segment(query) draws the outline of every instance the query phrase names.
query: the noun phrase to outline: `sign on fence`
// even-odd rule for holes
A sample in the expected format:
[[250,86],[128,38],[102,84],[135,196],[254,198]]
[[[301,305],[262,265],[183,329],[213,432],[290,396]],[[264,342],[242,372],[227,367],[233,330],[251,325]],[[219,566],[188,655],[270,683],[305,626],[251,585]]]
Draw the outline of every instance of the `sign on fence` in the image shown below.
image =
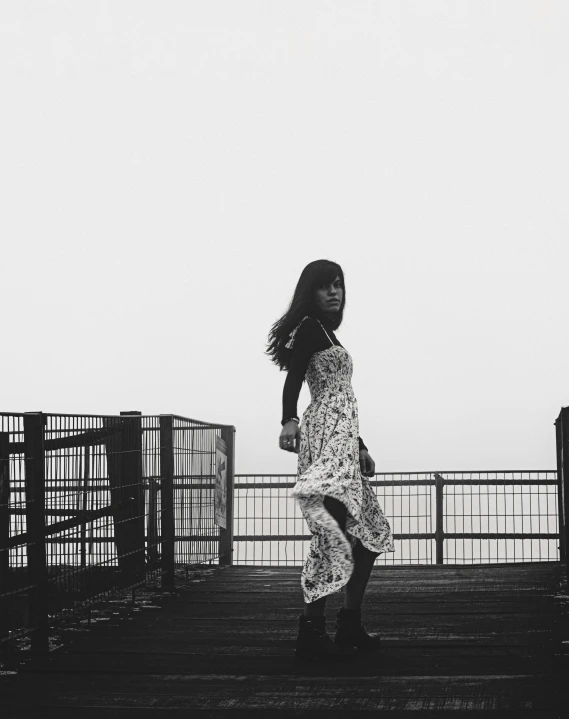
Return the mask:
[[215,523],[225,529],[226,527],[226,513],[227,491],[227,446],[225,441],[219,437],[216,437],[216,473],[215,488],[214,509]]

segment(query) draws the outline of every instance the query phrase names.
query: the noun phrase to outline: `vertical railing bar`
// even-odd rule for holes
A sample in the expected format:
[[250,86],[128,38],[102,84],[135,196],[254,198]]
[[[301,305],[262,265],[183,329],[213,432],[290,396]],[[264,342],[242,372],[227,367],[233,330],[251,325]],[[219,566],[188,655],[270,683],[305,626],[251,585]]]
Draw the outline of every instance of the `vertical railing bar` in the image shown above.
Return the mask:
[[[9,432],[0,431],[0,640],[8,636],[11,626],[11,601],[8,592],[10,588],[10,552],[8,546],[8,542],[10,535],[10,481],[9,448]],[[0,428],[3,429],[3,421]]]
[[45,467],[44,444],[44,415],[40,412],[24,414],[25,481],[26,495],[26,522],[29,539],[28,548],[28,568],[30,589],[28,594],[30,623],[32,631],[31,646],[33,652],[44,653],[49,652],[47,577],[45,531]]
[[162,534],[162,589],[169,591],[174,590],[175,580],[175,536],[173,480],[174,474],[174,453],[173,444],[172,415],[160,415],[160,464],[162,520],[161,524]]
[[443,513],[444,479],[440,473],[435,473],[436,508],[436,526],[435,530],[436,552],[436,564],[443,564],[444,558],[444,548],[443,544],[444,540],[443,521]]
[[562,432],[561,437],[562,450],[561,451],[561,464],[563,507],[563,513],[562,511],[564,526],[565,550],[567,577],[569,582],[569,563],[567,560],[567,552],[569,541],[568,531],[569,529],[569,407],[564,407],[561,413],[562,418],[561,425]]
[[564,459],[566,462],[563,452],[563,408],[555,422],[556,434],[556,452],[557,474],[558,506],[559,542],[559,546],[560,558],[562,562],[567,562],[567,541],[565,523],[565,514],[564,499],[566,484],[564,484]]
[[227,451],[226,490],[226,525],[225,529],[220,526],[220,552],[219,561],[220,565],[233,565],[234,509],[234,486],[235,464],[235,426],[228,426],[222,428],[220,432],[221,438],[225,443]]

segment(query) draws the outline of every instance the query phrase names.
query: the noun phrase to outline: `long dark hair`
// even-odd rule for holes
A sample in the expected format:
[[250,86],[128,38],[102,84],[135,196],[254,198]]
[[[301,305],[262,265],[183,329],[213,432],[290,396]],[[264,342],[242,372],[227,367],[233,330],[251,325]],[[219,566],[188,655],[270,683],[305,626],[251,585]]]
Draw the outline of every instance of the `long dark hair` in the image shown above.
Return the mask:
[[[344,274],[340,265],[332,261],[323,259],[311,262],[303,270],[297,283],[292,300],[286,313],[272,325],[269,335],[268,349],[264,352],[271,357],[271,361],[278,365],[281,370],[288,370],[288,363],[292,351],[284,346],[289,341],[289,334],[305,315],[309,315],[318,317],[326,322],[326,327],[335,331],[342,323],[346,297]],[[331,318],[323,316],[316,306],[314,300],[314,292],[323,285],[331,284],[336,276],[340,276],[343,288],[343,296],[339,311]]]

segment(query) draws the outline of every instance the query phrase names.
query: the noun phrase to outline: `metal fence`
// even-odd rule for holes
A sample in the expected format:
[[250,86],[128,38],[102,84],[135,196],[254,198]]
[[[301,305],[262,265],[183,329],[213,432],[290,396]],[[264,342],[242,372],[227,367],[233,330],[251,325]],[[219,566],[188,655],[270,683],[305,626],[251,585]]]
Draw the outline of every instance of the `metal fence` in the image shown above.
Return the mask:
[[[377,473],[370,483],[393,530],[395,552],[380,554],[376,564],[448,564],[544,561],[560,561],[557,471],[551,470],[537,471],[398,473]],[[236,474],[235,479],[234,564],[303,565],[311,537],[296,502],[290,495],[296,475],[254,475]]]
[[0,641],[31,633],[33,649],[47,651],[49,625],[62,613],[76,610],[107,595],[143,584],[149,576],[160,575],[163,588],[173,588],[175,563],[231,562],[231,521],[225,530],[214,522],[214,501],[217,439],[221,439],[227,455],[228,514],[231,518],[231,489],[234,455],[234,428],[172,415],[144,416],[133,411],[110,416],[0,413]]

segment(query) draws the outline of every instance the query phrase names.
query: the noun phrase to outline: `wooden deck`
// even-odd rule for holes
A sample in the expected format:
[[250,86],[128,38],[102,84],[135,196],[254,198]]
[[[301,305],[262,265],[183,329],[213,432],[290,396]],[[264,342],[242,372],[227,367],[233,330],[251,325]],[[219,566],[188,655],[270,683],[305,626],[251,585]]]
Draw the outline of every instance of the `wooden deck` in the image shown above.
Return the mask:
[[[569,599],[563,566],[558,563],[469,566],[425,566],[377,568],[372,575],[364,609],[365,626],[382,634],[383,647],[378,653],[358,656],[342,663],[296,665],[292,655],[302,597],[299,584],[300,568],[242,567],[213,568],[191,572],[174,597],[147,592],[134,611],[101,614],[88,628],[83,624],[64,633],[63,646],[43,658],[27,661],[17,673],[0,676],[2,719],[48,716],[79,719],[122,717],[174,718],[231,717],[321,717],[387,713],[392,717],[489,716],[564,718],[569,716]],[[339,593],[329,598],[327,612],[330,628],[343,597]]]

